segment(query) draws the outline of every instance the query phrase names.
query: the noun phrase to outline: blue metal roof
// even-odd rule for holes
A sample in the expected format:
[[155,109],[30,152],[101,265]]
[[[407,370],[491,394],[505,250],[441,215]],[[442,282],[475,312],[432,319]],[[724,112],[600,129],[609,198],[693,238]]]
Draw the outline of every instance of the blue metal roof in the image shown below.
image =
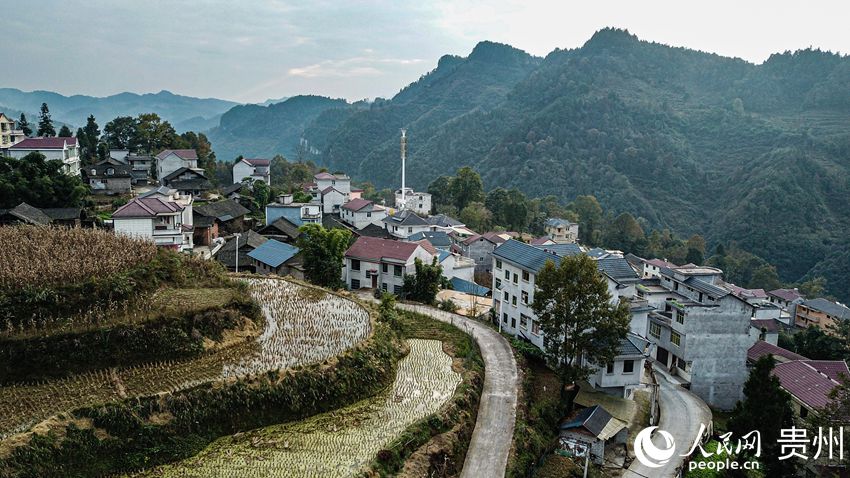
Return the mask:
[[252,250],[247,256],[272,267],[277,267],[293,257],[300,251],[297,247],[271,239]]
[[445,259],[451,256],[451,252],[441,249],[437,249],[438,255],[438,262],[442,263]]
[[451,279],[453,290],[460,292],[478,296],[485,296],[490,293],[490,289],[488,288],[466,280],[455,277]]
[[452,246],[452,241],[448,234],[442,231],[422,231],[424,232],[419,232],[412,235],[407,238],[408,241],[413,242],[425,239],[429,241],[435,248],[448,247]]
[[636,273],[626,259],[619,257],[605,257],[607,258],[598,259],[597,264],[599,269],[613,279],[618,280],[633,280],[637,281],[639,279]]
[[582,253],[580,246],[574,243],[565,243],[561,244],[556,244],[542,245],[532,246],[547,251],[553,252],[561,257],[566,256],[573,256]]
[[[493,255],[499,258],[509,261],[529,270],[536,272],[540,271],[548,260],[550,260],[556,263],[560,263],[560,257],[568,255],[574,255],[580,253],[580,248],[574,244],[566,244],[539,246],[534,246],[518,241],[511,239],[495,248]],[[573,246],[571,247],[554,247],[556,246]]]

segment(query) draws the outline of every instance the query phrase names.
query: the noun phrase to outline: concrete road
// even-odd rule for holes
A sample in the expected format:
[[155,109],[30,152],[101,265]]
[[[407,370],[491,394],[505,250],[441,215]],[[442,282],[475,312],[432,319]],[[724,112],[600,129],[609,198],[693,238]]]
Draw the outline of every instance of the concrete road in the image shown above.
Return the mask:
[[511,446],[516,417],[518,381],[517,365],[510,345],[500,334],[483,323],[427,306],[404,304],[398,304],[398,308],[424,314],[438,320],[452,324],[472,335],[479,346],[485,365],[485,374],[483,388],[476,423],[467,453],[461,475],[462,478],[496,478],[504,476]]
[[[693,444],[700,429],[700,423],[710,427],[712,416],[710,409],[699,397],[682,387],[665,371],[656,366],[655,370],[659,385],[660,416],[659,429],[667,431],[673,436],[675,443],[675,453],[672,459],[660,468],[653,468],[643,465],[636,458],[622,477],[627,478],[647,477],[656,478],[676,477],[685,458],[679,455],[687,453]],[[663,437],[655,432],[652,442],[665,449]]]

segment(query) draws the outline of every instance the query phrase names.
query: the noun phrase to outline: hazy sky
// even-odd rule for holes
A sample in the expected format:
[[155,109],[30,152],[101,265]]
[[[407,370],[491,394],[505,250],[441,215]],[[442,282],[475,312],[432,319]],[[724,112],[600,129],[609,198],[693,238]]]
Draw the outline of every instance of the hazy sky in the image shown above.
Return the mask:
[[308,93],[356,99],[390,96],[434,67],[439,57],[448,53],[466,56],[480,40],[502,41],[541,57],[555,48],[579,48],[597,30],[607,26],[624,27],[642,39],[740,57],[760,64],[772,53],[812,46],[850,54],[850,39],[847,22],[850,6],[847,2],[757,1],[749,0],[679,1],[481,1],[447,0],[392,1],[260,0],[200,1],[38,0],[35,5],[21,4],[0,16],[0,29],[3,33],[3,63],[0,86],[26,90],[45,89],[67,94],[108,95],[124,91],[153,92],[165,89],[182,94],[250,102]]

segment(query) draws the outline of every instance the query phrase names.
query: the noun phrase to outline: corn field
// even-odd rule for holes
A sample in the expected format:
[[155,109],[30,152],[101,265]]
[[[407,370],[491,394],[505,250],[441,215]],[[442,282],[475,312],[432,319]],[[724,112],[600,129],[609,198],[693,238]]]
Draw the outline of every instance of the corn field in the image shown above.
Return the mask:
[[153,243],[124,236],[117,236],[108,231],[93,229],[34,226],[0,227],[0,288],[35,287],[74,283],[93,277],[102,277],[126,270],[134,266],[152,260],[156,254],[156,247]]
[[355,476],[363,472],[378,452],[403,433],[406,428],[417,421],[435,413],[450,399],[461,380],[461,376],[453,370],[451,357],[443,352],[441,342],[432,340],[409,339],[410,353],[399,362],[396,378],[391,389],[386,393],[339,410],[315,416],[303,421],[268,427],[219,439],[195,457],[150,471],[132,475],[137,478],[146,477],[195,478],[278,477],[318,478]]
[[173,393],[200,384],[237,376],[256,374],[319,362],[347,350],[368,336],[370,329],[369,313],[355,303],[331,294],[305,294],[303,286],[276,279],[251,279],[249,292],[262,306],[266,319],[264,332],[258,339],[212,352],[192,360],[159,362],[128,368],[103,370],[35,384],[24,384],[0,387],[0,439],[28,429],[35,424],[54,415],[81,407],[136,397],[150,396],[160,393]]

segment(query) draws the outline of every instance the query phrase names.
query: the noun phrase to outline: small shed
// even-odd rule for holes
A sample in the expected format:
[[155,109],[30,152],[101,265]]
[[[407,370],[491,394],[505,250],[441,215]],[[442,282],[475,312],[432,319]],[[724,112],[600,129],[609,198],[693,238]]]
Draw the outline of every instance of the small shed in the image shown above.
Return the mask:
[[627,441],[628,431],[626,423],[613,417],[609,412],[599,405],[580,410],[570,418],[563,420],[559,427],[559,443],[560,449],[574,456],[583,456],[589,449],[591,461],[599,465],[603,464],[606,444],[623,444]]
[[300,251],[297,247],[272,239],[270,239],[248,253],[255,270],[259,274],[268,274],[272,273],[280,275],[291,275],[296,278],[303,279],[303,268],[301,264],[299,253]]

